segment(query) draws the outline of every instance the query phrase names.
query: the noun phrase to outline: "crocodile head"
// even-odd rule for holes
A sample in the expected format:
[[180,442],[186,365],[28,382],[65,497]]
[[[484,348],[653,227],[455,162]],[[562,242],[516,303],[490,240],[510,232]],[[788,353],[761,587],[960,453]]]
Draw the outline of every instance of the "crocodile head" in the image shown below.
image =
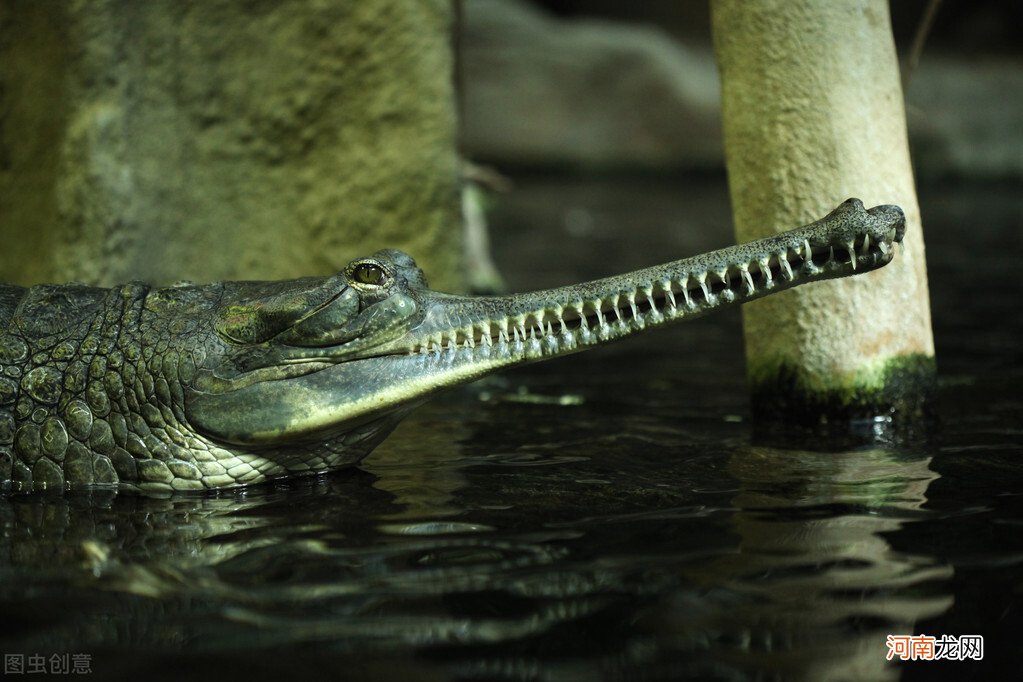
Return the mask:
[[893,258],[893,242],[901,241],[905,228],[903,212],[893,205],[868,209],[852,198],[819,221],[773,237],[650,268],[587,283],[517,295],[493,297],[469,297],[433,292],[410,256],[389,249],[354,261],[334,277],[271,283],[234,283],[227,287],[211,321],[219,341],[216,351],[208,354],[184,403],[190,425],[214,441],[252,447],[281,447],[297,442],[317,443],[373,423],[393,424],[408,408],[439,389],[472,380],[511,365],[557,357],[813,281],[861,273],[881,267]]

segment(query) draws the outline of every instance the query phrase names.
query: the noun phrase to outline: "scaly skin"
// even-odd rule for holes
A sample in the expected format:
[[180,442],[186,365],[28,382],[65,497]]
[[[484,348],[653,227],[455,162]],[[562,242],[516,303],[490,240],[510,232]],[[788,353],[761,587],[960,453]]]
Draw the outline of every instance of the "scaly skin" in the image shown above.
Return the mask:
[[232,282],[153,289],[139,282],[105,290],[78,285],[0,286],[0,490],[103,486],[148,490],[205,490],[256,483],[270,478],[330,470],[359,462],[413,406],[441,388],[472,380],[506,366],[556,357],[805,283],[873,270],[889,262],[905,230],[903,211],[891,205],[865,210],[859,200],[849,200],[819,222],[770,238],[594,282],[507,297],[461,297],[430,291],[411,257],[390,249],[355,261],[333,277],[271,282]]

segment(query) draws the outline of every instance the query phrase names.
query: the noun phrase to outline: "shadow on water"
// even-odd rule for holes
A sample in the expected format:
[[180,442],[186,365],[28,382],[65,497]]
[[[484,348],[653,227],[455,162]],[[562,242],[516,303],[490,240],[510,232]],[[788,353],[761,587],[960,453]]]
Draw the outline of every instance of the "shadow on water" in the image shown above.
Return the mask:
[[[742,370],[738,317],[728,315],[563,360],[559,366],[527,367],[445,395],[418,410],[358,469],[217,496],[43,495],[0,498],[0,651],[10,654],[88,653],[97,678],[175,679],[191,674],[250,680],[282,675],[374,679],[718,679],[875,680],[1020,671],[1010,631],[1019,623],[1023,516],[1018,385],[1017,319],[1005,319],[1008,329],[964,340],[982,323],[957,316],[939,399],[941,432],[924,442],[819,452],[785,443],[752,441]],[[887,634],[984,634],[987,652],[983,663],[888,663]],[[968,284],[948,284],[939,231],[932,275],[937,320]]]

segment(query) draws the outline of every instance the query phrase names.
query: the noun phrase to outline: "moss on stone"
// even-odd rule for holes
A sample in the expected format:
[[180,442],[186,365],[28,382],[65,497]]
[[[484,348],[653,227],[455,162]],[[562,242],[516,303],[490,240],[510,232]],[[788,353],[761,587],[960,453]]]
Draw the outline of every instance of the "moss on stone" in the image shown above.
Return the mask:
[[722,103],[729,182],[738,240],[747,242],[808,221],[848,197],[859,197],[866,205],[897,204],[906,215],[906,238],[894,261],[879,271],[787,291],[743,307],[743,317],[754,410],[760,420],[816,425],[837,424],[880,416],[908,417],[922,412],[934,377],[934,350],[927,285],[924,242],[907,141],[903,97],[886,1],[864,0],[853,13],[844,3],[776,0],[714,0],[711,4],[716,52],[722,76]]
[[936,386],[936,367],[934,357],[922,354],[910,354],[890,358],[852,377],[836,378],[831,388],[808,387],[798,368],[788,364],[779,364],[768,370],[763,368],[751,375],[752,407],[755,420],[760,424],[805,427],[840,433],[846,431],[857,422],[885,421],[911,424],[927,417]]

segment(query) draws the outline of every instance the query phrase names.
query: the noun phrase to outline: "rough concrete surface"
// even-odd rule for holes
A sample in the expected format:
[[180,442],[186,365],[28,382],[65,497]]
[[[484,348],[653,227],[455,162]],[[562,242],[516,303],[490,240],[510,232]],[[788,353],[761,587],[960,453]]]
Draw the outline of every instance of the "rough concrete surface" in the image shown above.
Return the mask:
[[899,204],[908,217],[905,247],[892,264],[875,273],[794,290],[743,307],[748,366],[753,385],[782,383],[778,378],[795,371],[800,386],[809,391],[852,395],[883,388],[895,362],[912,357],[934,358],[927,287],[923,235],[908,149],[899,73],[885,0],[834,3],[823,0],[759,0],[755,2],[716,0],[712,3],[715,43],[721,69],[726,158],[737,238],[746,242],[817,218],[848,197],[857,196],[867,205]]
[[75,280],[102,285],[137,278],[158,282],[252,278],[269,279],[334,272],[352,258],[390,245],[413,252],[441,288],[460,287],[459,208],[450,36],[451,6],[446,0],[213,1],[13,0],[0,4],[0,235],[0,277],[20,283]]

